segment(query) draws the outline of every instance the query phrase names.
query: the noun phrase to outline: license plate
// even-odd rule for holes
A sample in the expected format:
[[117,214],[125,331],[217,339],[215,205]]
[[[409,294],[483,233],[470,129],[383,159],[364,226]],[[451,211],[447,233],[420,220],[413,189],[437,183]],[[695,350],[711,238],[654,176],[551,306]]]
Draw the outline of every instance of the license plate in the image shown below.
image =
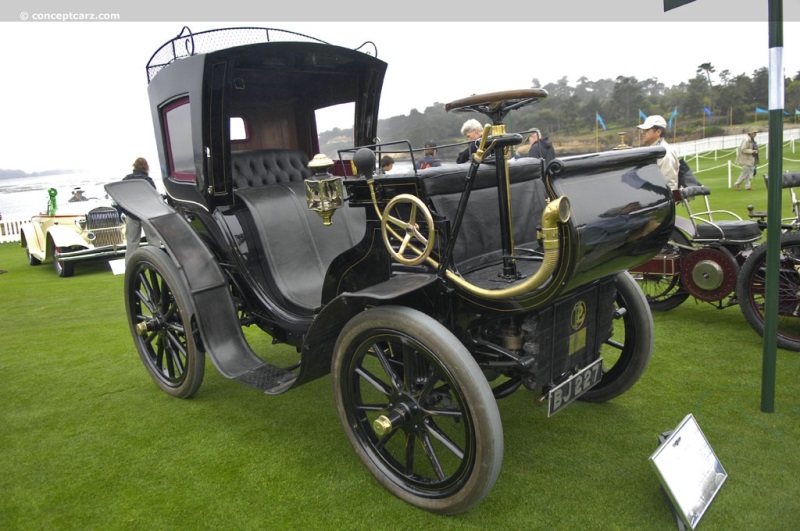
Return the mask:
[[579,372],[554,388],[548,394],[548,417],[553,415],[571,403],[600,381],[602,376],[602,359],[599,359],[584,368]]

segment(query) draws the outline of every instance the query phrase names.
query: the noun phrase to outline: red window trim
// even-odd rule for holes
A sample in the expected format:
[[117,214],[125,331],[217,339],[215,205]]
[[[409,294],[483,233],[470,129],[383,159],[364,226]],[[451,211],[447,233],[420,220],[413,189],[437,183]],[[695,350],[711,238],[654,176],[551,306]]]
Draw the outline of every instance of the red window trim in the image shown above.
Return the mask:
[[197,179],[196,173],[191,172],[177,172],[174,167],[173,154],[170,140],[170,136],[166,116],[172,110],[182,106],[190,104],[190,98],[185,96],[168,104],[162,108],[161,113],[162,121],[166,140],[167,158],[169,162],[169,178],[181,182],[196,183]]

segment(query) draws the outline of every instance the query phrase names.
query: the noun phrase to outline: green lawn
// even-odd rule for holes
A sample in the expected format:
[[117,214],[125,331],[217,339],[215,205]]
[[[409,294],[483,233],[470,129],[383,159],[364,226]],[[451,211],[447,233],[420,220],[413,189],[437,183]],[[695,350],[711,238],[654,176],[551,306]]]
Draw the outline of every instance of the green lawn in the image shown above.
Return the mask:
[[[431,515],[393,498],[372,479],[346,442],[334,410],[329,376],[274,398],[223,378],[208,362],[204,384],[192,400],[173,399],[156,389],[139,360],[129,334],[123,306],[122,276],[113,276],[105,263],[78,267],[74,278],[58,279],[49,264],[30,268],[19,244],[1,244],[0,255],[0,328],[0,529],[625,529],[670,530],[676,528],[648,459],[657,446],[658,434],[672,429],[692,412],[730,477],[700,523],[700,529],[796,529],[800,506],[797,446],[800,435],[800,353],[778,351],[775,413],[760,412],[762,343],[735,306],[721,311],[691,299],[675,310],[655,315],[656,337],[652,363],[637,387],[607,404],[575,403],[551,419],[524,389],[499,402],[504,425],[505,453],[503,470],[491,494],[469,513],[454,517]],[[747,201],[766,207],[764,183],[751,193],[726,190],[714,172],[697,176],[712,188],[712,206],[744,213]]]

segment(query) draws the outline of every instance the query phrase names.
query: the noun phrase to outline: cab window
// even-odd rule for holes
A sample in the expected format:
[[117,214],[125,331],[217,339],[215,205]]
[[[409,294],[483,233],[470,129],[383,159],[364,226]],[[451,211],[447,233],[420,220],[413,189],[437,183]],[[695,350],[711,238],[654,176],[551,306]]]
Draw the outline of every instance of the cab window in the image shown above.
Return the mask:
[[170,177],[179,181],[196,181],[192,140],[191,115],[189,98],[183,98],[165,107],[162,111],[162,117],[165,129],[170,170]]

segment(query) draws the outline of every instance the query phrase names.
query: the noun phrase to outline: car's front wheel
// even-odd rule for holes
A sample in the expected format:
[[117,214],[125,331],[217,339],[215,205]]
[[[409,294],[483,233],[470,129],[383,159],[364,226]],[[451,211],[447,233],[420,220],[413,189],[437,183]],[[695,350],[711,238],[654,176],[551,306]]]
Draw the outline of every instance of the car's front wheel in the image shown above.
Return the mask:
[[408,503],[436,513],[453,514],[466,511],[480,501],[492,488],[500,472],[503,454],[503,433],[498,408],[490,387],[479,367],[463,344],[446,328],[431,317],[410,308],[389,306],[370,309],[359,314],[344,326],[335,346],[332,373],[334,398],[341,423],[352,447],[371,474],[388,490]]
[[53,254],[53,263],[55,272],[58,276],[64,278],[74,276],[74,262],[65,261],[60,258],[61,253],[68,251],[68,249],[56,247]]
[[125,280],[125,295],[129,326],[140,357],[157,386],[167,394],[180,398],[188,398],[197,391],[203,380],[205,359],[203,351],[199,349],[195,338],[189,293],[175,265],[164,251],[153,247],[141,247],[133,253],[126,267]]

